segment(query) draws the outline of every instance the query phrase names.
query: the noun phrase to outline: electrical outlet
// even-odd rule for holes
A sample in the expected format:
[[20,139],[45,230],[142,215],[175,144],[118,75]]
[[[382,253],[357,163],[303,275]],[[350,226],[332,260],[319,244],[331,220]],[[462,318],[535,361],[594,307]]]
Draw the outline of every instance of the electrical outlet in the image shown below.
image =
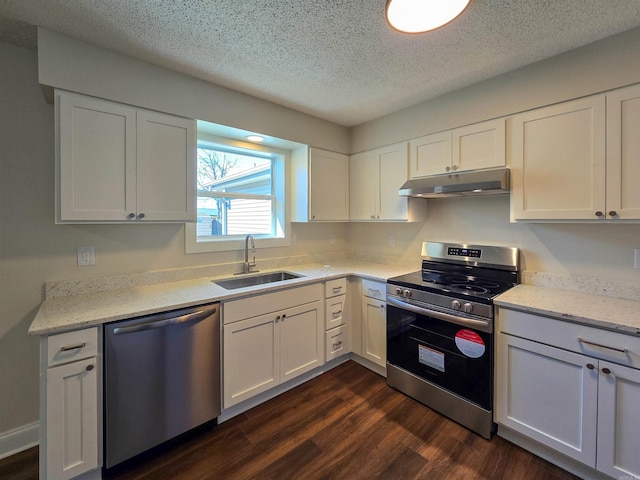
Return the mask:
[[638,269],[639,267],[640,269],[640,248],[635,248],[634,251],[634,268]]
[[77,266],[84,266],[95,265],[95,255],[94,246],[83,246],[81,247],[77,247]]
[[395,248],[396,244],[396,239],[395,235],[390,235],[389,238],[389,247]]
[[332,245],[336,243],[336,239],[335,234],[331,234],[330,237],[330,244],[332,244]]

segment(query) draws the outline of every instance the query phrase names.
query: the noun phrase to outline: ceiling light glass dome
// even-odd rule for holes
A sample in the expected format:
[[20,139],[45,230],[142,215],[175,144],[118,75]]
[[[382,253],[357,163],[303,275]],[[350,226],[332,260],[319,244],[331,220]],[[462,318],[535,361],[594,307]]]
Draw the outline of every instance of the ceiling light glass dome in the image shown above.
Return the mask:
[[466,9],[471,0],[388,0],[386,7],[386,17],[389,24],[396,30],[406,33],[421,33],[436,29],[450,22],[457,17]]

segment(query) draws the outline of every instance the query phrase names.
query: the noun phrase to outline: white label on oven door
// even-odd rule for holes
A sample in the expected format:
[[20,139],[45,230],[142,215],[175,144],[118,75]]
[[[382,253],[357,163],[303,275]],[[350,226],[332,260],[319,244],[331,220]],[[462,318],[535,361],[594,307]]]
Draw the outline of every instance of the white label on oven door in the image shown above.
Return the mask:
[[455,343],[459,350],[465,355],[471,358],[478,358],[485,354],[486,347],[482,338],[474,331],[466,329],[460,329],[455,336]]
[[442,372],[446,371],[445,370],[445,357],[444,353],[429,348],[422,345],[418,345],[419,362],[423,364],[436,369]]

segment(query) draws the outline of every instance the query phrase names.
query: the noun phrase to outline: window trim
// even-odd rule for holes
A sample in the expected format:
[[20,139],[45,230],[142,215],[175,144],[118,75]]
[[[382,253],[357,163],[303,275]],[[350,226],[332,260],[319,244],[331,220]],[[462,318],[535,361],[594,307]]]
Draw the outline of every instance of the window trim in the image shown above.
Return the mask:
[[[212,144],[226,146],[232,151],[250,150],[276,154],[281,157],[274,160],[272,174],[274,179],[282,175],[283,182],[273,181],[273,196],[281,205],[277,205],[275,216],[276,228],[282,233],[282,237],[274,237],[258,234],[252,234],[255,240],[256,249],[287,246],[291,246],[290,195],[290,189],[289,185],[291,157],[290,151],[267,146],[250,143],[203,133],[198,133],[198,145],[205,144]],[[233,236],[207,241],[197,241],[197,222],[185,224],[185,250],[187,254],[244,250],[244,243],[245,235],[239,236]],[[284,194],[284,202],[280,201]],[[198,195],[196,187],[196,197]]]

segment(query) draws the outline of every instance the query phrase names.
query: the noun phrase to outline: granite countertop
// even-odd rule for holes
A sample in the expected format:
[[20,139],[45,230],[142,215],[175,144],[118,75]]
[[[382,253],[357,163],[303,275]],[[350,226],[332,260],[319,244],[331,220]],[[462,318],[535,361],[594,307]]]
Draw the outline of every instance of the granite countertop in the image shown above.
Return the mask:
[[498,306],[583,324],[634,335],[640,335],[640,301],[582,292],[562,289],[521,284],[498,296],[494,301]]
[[[299,286],[351,275],[383,281],[391,277],[407,273],[416,269],[402,266],[353,261],[340,261],[330,265],[310,264],[273,269],[272,270],[293,272],[304,276],[298,278],[281,282],[229,290],[223,288],[212,282],[217,279],[230,278],[230,274],[175,281],[143,286],[129,286],[125,288],[48,298],[43,302],[29,329],[29,335],[46,335],[98,325],[109,322],[207,303],[222,301]],[[271,270],[264,270],[259,273],[267,273]]]

